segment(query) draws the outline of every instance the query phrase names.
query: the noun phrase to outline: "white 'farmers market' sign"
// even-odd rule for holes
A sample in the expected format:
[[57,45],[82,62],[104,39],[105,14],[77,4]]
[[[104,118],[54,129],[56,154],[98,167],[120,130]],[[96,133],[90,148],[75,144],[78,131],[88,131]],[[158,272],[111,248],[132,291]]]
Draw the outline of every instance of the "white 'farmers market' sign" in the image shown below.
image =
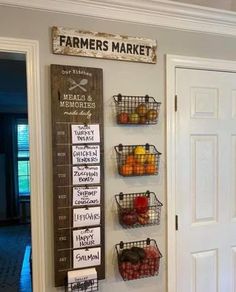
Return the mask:
[[101,58],[140,62],[149,63],[156,63],[157,58],[156,54],[157,46],[156,40],[144,38],[132,37],[105,33],[85,31],[60,27],[52,27],[53,47],[53,53],[65,55],[75,55],[80,56]]

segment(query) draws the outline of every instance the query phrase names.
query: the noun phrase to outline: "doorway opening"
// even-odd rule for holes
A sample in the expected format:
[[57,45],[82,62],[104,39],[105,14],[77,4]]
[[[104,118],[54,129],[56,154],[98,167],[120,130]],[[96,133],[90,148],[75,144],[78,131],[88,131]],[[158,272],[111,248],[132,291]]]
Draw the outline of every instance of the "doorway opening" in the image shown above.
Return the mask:
[[28,113],[27,108],[27,88],[26,65],[26,59],[25,54],[0,52],[0,130],[1,134],[0,153],[0,258],[0,291],[10,291],[15,292],[32,291],[31,278],[32,273],[31,242],[31,227],[30,204],[30,162],[29,139]]

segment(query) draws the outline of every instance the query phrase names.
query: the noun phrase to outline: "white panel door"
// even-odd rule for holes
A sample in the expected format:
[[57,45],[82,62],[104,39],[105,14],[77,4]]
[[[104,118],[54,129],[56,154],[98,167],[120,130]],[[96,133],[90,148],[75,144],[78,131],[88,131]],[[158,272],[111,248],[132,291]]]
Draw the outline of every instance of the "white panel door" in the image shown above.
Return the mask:
[[176,211],[178,218],[179,228],[176,232],[177,286],[177,292],[236,292],[236,73],[186,69],[176,68],[176,93],[178,97],[178,109],[176,115]]

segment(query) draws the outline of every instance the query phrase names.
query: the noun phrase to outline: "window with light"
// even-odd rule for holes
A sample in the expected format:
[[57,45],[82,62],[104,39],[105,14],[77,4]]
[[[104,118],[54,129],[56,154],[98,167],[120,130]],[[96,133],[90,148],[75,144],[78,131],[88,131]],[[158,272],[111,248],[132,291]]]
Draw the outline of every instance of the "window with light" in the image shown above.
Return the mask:
[[18,188],[18,192],[19,196],[29,196],[30,194],[30,173],[29,152],[29,128],[27,123],[22,121],[19,121],[17,125],[17,168]]

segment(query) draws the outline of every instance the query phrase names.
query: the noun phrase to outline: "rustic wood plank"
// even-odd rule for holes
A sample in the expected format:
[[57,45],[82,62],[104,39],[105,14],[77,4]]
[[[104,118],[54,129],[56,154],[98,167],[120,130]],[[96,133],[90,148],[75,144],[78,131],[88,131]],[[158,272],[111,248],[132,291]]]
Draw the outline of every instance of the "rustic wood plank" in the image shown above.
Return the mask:
[[71,133],[72,125],[99,125],[100,142],[95,144],[86,144],[89,145],[100,145],[100,164],[90,164],[100,166],[100,183],[98,184],[101,189],[101,197],[99,206],[101,209],[100,231],[101,229],[101,264],[95,267],[98,275],[98,279],[105,279],[105,237],[104,198],[104,144],[103,121],[103,76],[102,69],[59,65],[51,65],[51,86],[52,100],[51,104],[52,116],[52,141],[53,163],[53,181],[54,203],[54,243],[55,265],[55,286],[61,286],[65,285],[67,271],[73,270],[73,208],[79,208],[83,206],[73,206],[72,153],[72,137]]
[[157,49],[157,45],[156,40],[146,38],[125,36],[123,35],[86,31],[76,29],[60,27],[52,27],[53,54],[69,55],[100,58],[120,60],[121,61],[128,61],[150,63],[155,64],[157,61],[157,57],[156,53]]

